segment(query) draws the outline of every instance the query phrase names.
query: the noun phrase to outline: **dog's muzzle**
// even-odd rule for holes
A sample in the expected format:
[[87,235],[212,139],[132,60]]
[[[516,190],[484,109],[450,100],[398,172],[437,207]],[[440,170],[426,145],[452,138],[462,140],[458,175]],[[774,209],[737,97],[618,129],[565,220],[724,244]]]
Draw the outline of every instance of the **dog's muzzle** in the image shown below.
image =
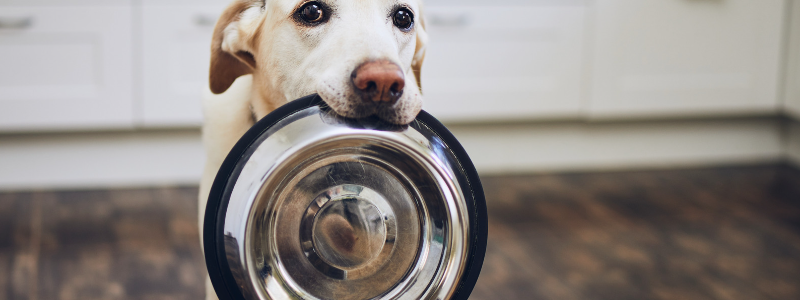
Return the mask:
[[222,299],[467,299],[478,278],[486,248],[487,226],[485,200],[478,176],[470,160],[456,139],[435,119],[424,111],[408,126],[391,125],[374,118],[354,120],[342,118],[323,108],[321,99],[315,95],[296,100],[271,113],[251,128],[233,148],[219,171],[210,193],[204,223],[204,247],[207,266],[214,288]]

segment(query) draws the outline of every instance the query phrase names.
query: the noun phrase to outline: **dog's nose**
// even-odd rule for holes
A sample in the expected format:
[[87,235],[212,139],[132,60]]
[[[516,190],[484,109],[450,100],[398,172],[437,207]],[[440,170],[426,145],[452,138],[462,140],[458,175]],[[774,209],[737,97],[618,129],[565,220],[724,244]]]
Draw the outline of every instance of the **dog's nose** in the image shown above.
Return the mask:
[[398,65],[392,62],[385,60],[378,60],[364,63],[357,68],[353,72],[351,76],[355,88],[355,92],[365,101],[372,101],[378,103],[394,104],[402,94],[404,87],[404,74]]

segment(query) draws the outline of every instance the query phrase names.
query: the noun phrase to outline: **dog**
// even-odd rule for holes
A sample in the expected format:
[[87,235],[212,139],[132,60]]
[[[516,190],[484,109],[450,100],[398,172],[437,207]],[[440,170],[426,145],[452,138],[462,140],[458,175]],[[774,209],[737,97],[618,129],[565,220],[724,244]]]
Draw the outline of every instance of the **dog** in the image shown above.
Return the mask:
[[[331,110],[342,117],[353,118],[376,116],[386,122],[400,125],[410,123],[422,108],[422,97],[420,82],[420,73],[427,41],[420,0],[236,0],[225,9],[215,26],[212,39],[209,80],[209,89],[203,97],[204,123],[202,133],[207,158],[199,189],[199,225],[202,232],[205,207],[212,182],[225,157],[236,142],[255,122],[286,102],[304,96],[317,93]],[[208,278],[206,284],[207,300],[217,298]]]

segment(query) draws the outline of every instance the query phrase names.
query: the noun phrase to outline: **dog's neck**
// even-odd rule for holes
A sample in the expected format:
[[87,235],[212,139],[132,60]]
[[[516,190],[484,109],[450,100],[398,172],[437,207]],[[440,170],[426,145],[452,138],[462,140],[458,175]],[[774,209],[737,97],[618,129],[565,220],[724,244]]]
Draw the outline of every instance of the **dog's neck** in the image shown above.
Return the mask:
[[274,88],[268,78],[254,74],[253,77],[253,83],[251,88],[250,105],[255,121],[259,120],[271,112],[287,102],[286,96],[281,93],[278,93],[276,88]]

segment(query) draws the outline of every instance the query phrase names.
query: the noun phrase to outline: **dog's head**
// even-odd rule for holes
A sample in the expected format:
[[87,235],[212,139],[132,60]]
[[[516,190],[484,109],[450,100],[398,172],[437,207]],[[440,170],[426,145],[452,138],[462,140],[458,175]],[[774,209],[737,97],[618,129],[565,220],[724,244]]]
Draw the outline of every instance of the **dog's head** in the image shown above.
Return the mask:
[[213,93],[225,92],[237,77],[247,74],[253,74],[254,89],[270,108],[276,107],[289,100],[317,92],[338,115],[354,118],[376,115],[385,121],[396,124],[405,124],[413,121],[422,106],[419,79],[427,38],[422,21],[421,0],[237,0],[228,7],[219,19],[214,31],[210,72],[210,88]]

